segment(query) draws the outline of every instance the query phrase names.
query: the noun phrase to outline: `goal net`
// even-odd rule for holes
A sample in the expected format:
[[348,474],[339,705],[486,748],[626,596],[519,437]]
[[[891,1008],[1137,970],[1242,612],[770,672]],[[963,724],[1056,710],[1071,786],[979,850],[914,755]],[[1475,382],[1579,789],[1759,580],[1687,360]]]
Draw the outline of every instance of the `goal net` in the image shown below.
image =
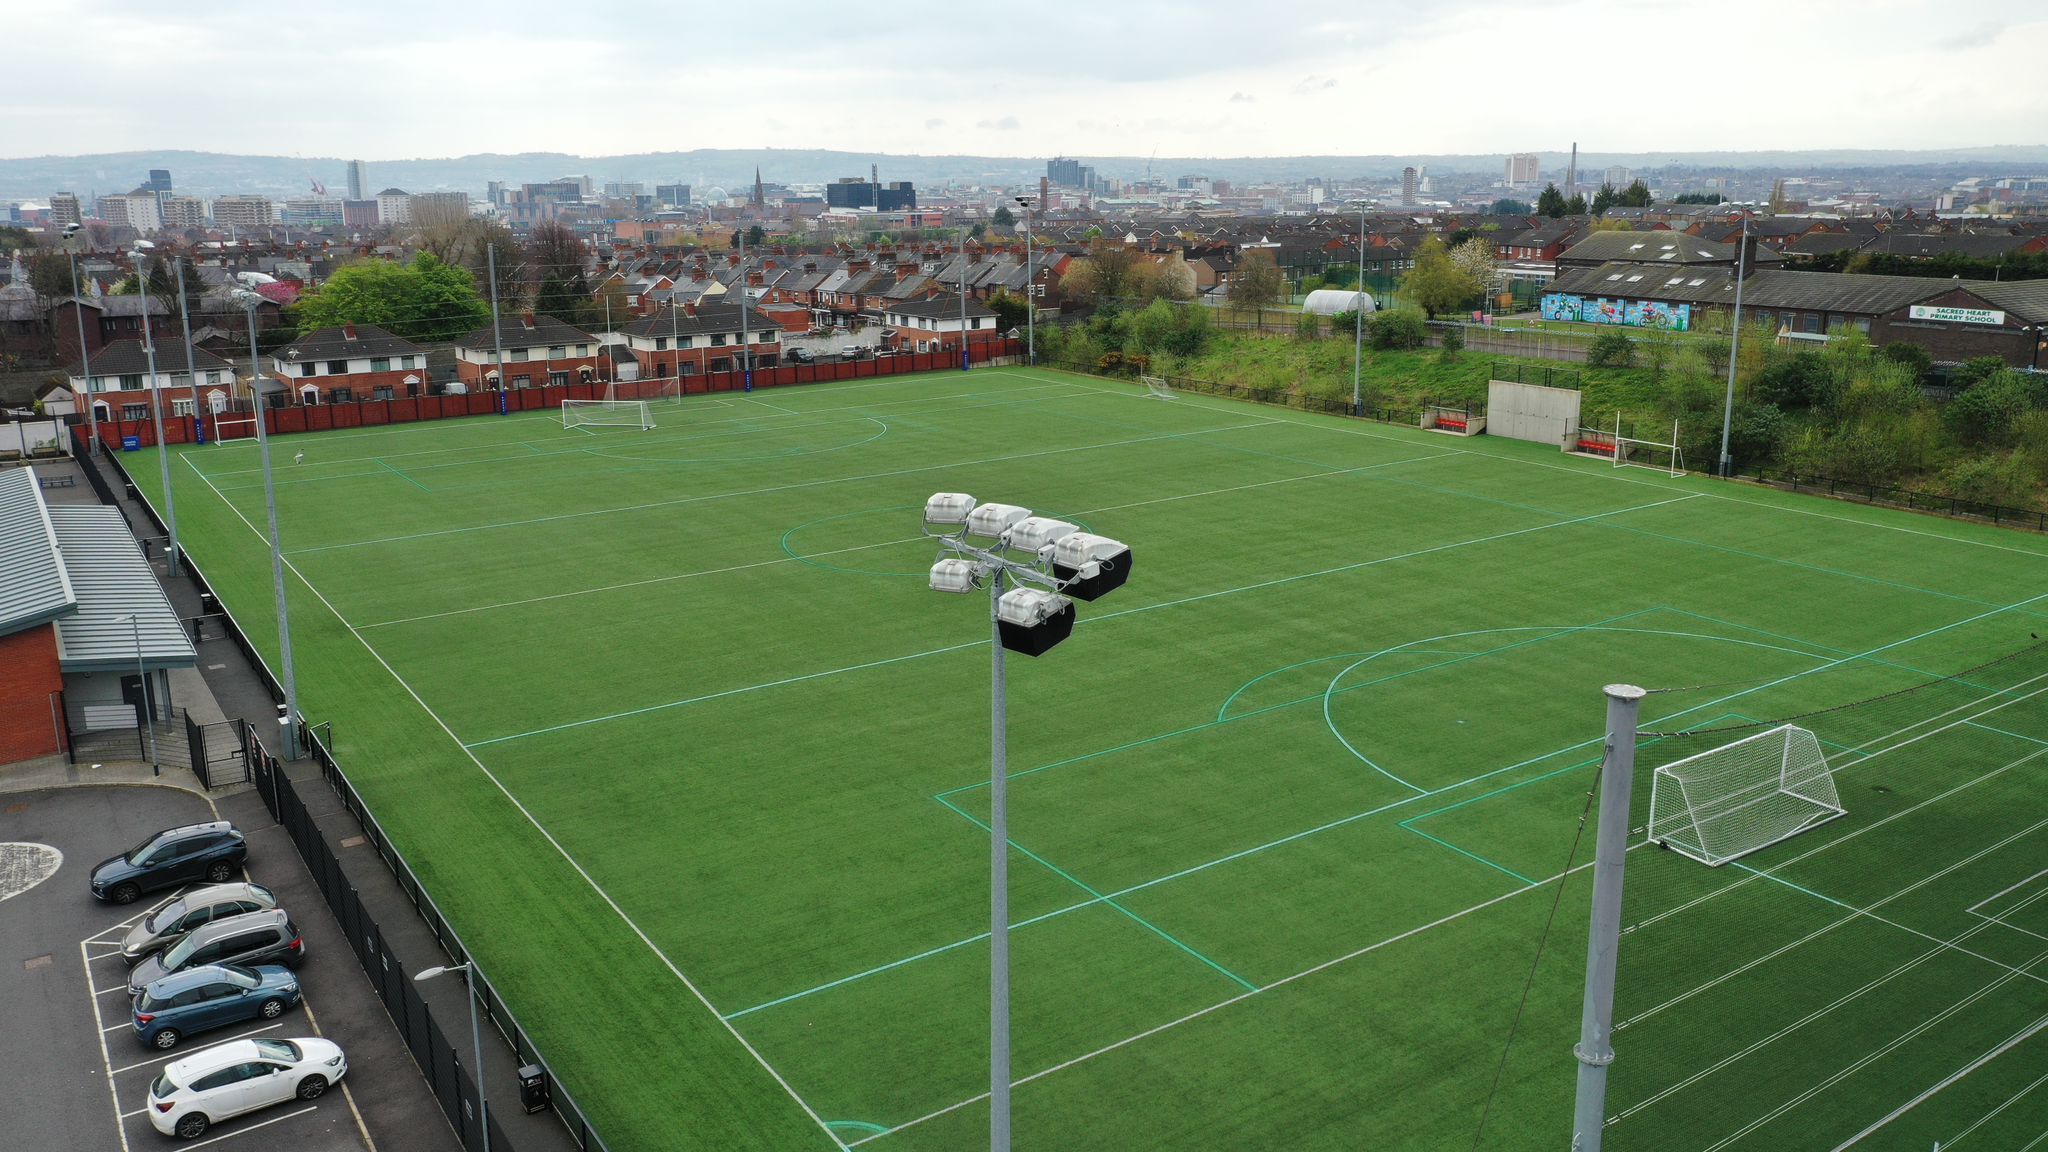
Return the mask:
[[641,400],[563,400],[561,406],[563,428],[624,427],[646,430],[656,427],[648,401]]
[[1147,389],[1150,397],[1165,400],[1174,400],[1174,395],[1165,378],[1159,376],[1141,375],[1139,379]]
[[1792,724],[1785,724],[1654,769],[1648,839],[1714,867],[1782,841],[1845,813],[1815,733]]
[[[628,390],[652,406],[680,406],[682,395],[681,381],[677,378],[668,378],[663,380],[627,381]],[[613,381],[607,383],[603,399],[607,403],[621,403],[621,398],[618,394],[619,382]]]

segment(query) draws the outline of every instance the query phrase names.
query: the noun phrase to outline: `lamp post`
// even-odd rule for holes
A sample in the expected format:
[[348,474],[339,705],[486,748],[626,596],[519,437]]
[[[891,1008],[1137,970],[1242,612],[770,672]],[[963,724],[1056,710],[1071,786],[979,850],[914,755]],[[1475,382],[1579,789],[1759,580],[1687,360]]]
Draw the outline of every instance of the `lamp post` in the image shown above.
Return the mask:
[[97,456],[100,450],[97,422],[97,408],[92,396],[92,382],[90,372],[89,353],[83,316],[83,301],[78,292],[79,285],[74,251],[68,243],[82,228],[77,224],[67,224],[63,230],[75,309],[81,358],[82,377],[84,381],[84,403],[87,410],[90,437],[88,445],[89,454]]
[[991,885],[990,1152],[1010,1152],[1010,1087],[1009,948],[1005,650],[1037,657],[1070,635],[1075,621],[1072,598],[1091,602],[1123,585],[1131,570],[1131,550],[1119,541],[1085,532],[1072,523],[1032,515],[1029,509],[1001,503],[979,503],[964,493],[936,493],[927,502],[923,516],[923,532],[944,550],[929,572],[929,586],[935,591],[964,594],[986,587],[989,591],[991,616],[991,686],[990,817]]
[[1033,230],[1035,219],[1032,197],[1014,197],[1015,201],[1026,211],[1025,237],[1026,241],[1026,259],[1025,263],[1027,311],[1027,366],[1035,366],[1035,300],[1037,293],[1034,261],[1032,256]]
[[160,775],[161,770],[154,725],[153,691],[144,662],[144,656],[139,633],[139,617],[132,613],[116,619],[116,624],[123,618],[131,625],[131,634],[136,654],[139,685],[142,696],[141,715],[143,726],[147,736],[148,749],[154,775]]
[[966,249],[968,230],[963,225],[959,231],[958,249],[960,268],[959,288],[960,298],[961,367],[964,372],[970,370],[971,360],[969,345],[968,312],[968,259]]
[[430,967],[416,974],[413,978],[416,984],[444,974],[460,972],[464,975],[465,994],[469,1002],[478,1104],[479,1128],[482,1133],[482,1152],[490,1152],[490,1138],[479,1018],[476,1005],[475,971],[471,960],[458,965]]
[[494,361],[493,373],[498,391],[498,405],[501,416],[509,413],[503,366],[502,333],[500,323],[498,284],[495,269],[495,240],[486,240],[487,274],[490,281]]
[[286,760],[299,759],[297,720],[299,713],[295,684],[295,673],[286,596],[279,524],[266,426],[266,416],[260,385],[261,377],[255,312],[264,299],[253,290],[235,293],[235,300],[243,305],[247,318],[251,360],[251,386],[266,504],[275,606],[279,635],[281,673],[285,704],[280,722]]
[[173,257],[171,265],[172,273],[178,280],[178,290],[181,333],[184,344],[190,395],[193,441],[197,442],[203,438],[204,434],[196,367],[196,353],[192,344],[187,295],[181,258]]
[[1747,213],[1743,215],[1741,238],[1738,245],[1738,271],[1733,316],[1731,324],[1731,336],[1718,471],[1721,477],[1726,478],[1731,474],[1730,439],[1733,400],[1737,371],[1743,290],[1747,272],[1748,225],[1749,219]]
[[1364,311],[1365,281],[1366,213],[1362,207],[1360,213],[1360,230],[1358,240],[1358,281],[1354,301],[1354,376],[1351,408],[1353,417],[1362,416],[1361,391],[1363,320]]
[[167,556],[168,573],[174,577],[180,572],[180,558],[174,500],[171,485],[168,447],[165,440],[161,406],[162,390],[159,385],[149,311],[149,295],[144,247],[147,241],[138,241],[137,246],[131,253],[142,311],[141,321],[146,355],[147,378],[146,385],[150,395],[150,406],[160,467],[160,477],[165,508],[165,519],[169,537]]

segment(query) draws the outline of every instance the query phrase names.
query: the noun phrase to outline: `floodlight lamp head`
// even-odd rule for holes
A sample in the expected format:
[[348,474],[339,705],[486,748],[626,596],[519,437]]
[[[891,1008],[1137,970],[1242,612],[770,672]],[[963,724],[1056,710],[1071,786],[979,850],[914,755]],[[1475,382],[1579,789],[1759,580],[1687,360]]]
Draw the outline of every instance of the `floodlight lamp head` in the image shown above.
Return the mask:
[[966,535],[992,540],[999,540],[1010,527],[1031,516],[1030,510],[1020,506],[990,502],[976,507],[967,517],[965,527]]
[[1017,522],[1003,534],[1002,541],[1007,548],[1043,557],[1048,549],[1054,546],[1058,541],[1079,531],[1078,525],[1047,517],[1031,516]]
[[996,610],[998,634],[1004,649],[1032,656],[1040,655],[1068,637],[1074,628],[1075,614],[1072,602],[1064,596],[1034,588],[1018,588],[1006,593],[998,600]]
[[[977,504],[970,494],[952,492],[933,493],[924,507],[923,522],[927,534],[950,535],[964,526]],[[932,529],[950,529],[954,531],[934,533]]]
[[68,240],[76,236],[82,228],[81,224],[74,222],[63,225],[61,233],[63,238]]
[[1078,599],[1091,602],[1121,587],[1128,579],[1132,566],[1131,549],[1120,541],[1088,533],[1077,532],[1060,539],[1054,546],[1051,560],[1053,576],[1062,581],[1062,591]]
[[975,590],[977,573],[974,563],[957,557],[938,560],[929,570],[929,587],[935,591],[957,594],[964,594]]

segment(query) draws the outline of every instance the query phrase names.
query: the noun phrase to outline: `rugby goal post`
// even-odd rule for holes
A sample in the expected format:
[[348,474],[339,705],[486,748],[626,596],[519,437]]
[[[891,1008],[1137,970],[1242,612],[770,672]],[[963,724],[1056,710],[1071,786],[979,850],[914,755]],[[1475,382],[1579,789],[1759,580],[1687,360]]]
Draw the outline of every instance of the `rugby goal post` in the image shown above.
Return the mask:
[[1615,431],[1612,440],[1612,458],[1615,467],[1641,467],[1663,472],[1672,477],[1680,477],[1686,474],[1682,449],[1679,444],[1679,423],[1674,419],[1671,430],[1671,438],[1668,443],[1621,435],[1620,414],[1617,410]]
[[1778,843],[1846,814],[1816,734],[1789,723],[1654,769],[1648,839],[1714,868]]
[[1139,379],[1147,389],[1149,397],[1169,401],[1175,399],[1172,391],[1164,377],[1147,375],[1141,375]]
[[213,443],[218,447],[230,441],[249,440],[257,437],[257,416],[253,414],[243,414],[223,411],[213,415]]
[[561,401],[561,416],[564,429],[580,428],[586,430],[597,427],[622,427],[648,430],[656,427],[649,403],[643,400],[571,400]]

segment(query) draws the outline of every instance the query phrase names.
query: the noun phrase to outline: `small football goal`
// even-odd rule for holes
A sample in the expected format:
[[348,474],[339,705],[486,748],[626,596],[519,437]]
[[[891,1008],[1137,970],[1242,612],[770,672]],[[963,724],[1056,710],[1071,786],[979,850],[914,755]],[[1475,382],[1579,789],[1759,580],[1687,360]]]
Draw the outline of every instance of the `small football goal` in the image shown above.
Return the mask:
[[1790,838],[1845,813],[1817,737],[1808,730],[1787,723],[1654,769],[1648,839],[1716,867]]
[[1175,399],[1173,392],[1164,377],[1147,375],[1141,375],[1139,379],[1147,389],[1149,397],[1164,400],[1171,400]]
[[[626,382],[628,389],[653,406],[679,406],[682,398],[681,381],[675,377],[661,380],[633,381]],[[609,403],[621,402],[618,381],[607,382],[602,401]]]
[[564,400],[561,404],[562,426],[566,429],[576,428],[588,431],[595,428],[614,427],[652,429],[656,427],[649,402],[644,400]]

